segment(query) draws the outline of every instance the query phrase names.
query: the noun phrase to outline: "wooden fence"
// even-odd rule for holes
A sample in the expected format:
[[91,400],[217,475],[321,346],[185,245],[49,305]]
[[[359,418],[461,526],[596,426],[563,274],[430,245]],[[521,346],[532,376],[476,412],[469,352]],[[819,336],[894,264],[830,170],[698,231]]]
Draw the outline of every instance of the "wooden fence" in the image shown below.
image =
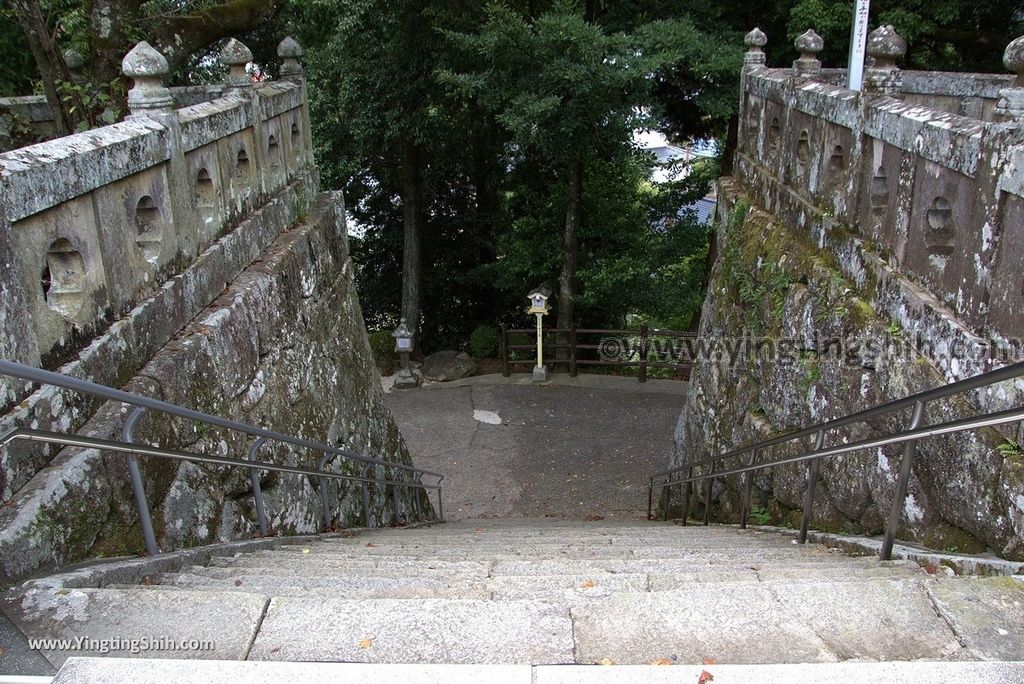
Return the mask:
[[[543,328],[544,365],[567,367],[569,375],[576,378],[580,366],[637,367],[638,382],[646,382],[649,368],[668,368],[686,376],[692,366],[693,353],[684,340],[697,338],[695,333],[653,329],[645,325],[635,329]],[[499,352],[503,376],[510,377],[512,366],[521,365],[536,366],[536,328],[512,329],[502,323]],[[656,358],[651,359],[652,342],[678,340],[671,350],[666,345],[655,345]],[[531,358],[513,359],[514,352],[531,350]],[[510,336],[526,335],[529,342],[513,344]],[[657,356],[675,356],[675,360],[661,360]],[[587,341],[582,343],[578,340],[581,336]],[[592,342],[597,335],[597,343]]]

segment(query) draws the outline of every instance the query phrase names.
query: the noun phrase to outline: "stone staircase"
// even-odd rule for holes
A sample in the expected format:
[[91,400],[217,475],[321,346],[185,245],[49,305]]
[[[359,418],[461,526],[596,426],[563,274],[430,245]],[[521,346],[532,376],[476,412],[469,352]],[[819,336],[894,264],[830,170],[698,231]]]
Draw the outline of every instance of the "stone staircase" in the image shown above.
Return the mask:
[[[722,681],[803,681],[793,673],[806,672],[807,681],[914,681],[918,678],[1024,682],[1024,649],[1024,581],[1019,577],[956,577],[929,573],[910,561],[881,562],[872,557],[854,557],[814,544],[799,546],[784,534],[727,527],[683,527],[669,523],[538,520],[488,520],[320,537],[227,556],[212,556],[202,565],[181,565],[137,584],[119,583],[118,573],[109,573],[98,587],[73,588],[54,580],[37,580],[11,591],[3,610],[28,637],[89,638],[79,647],[42,649],[46,658],[59,667],[58,682],[120,681],[118,673],[132,672],[132,681],[172,681],[204,672],[203,679],[270,681],[291,676],[327,680],[339,672],[323,663],[486,665],[482,668],[416,669],[424,681],[518,681],[603,681],[605,669],[648,679],[664,668],[571,668],[577,679],[563,679],[571,669],[535,667],[566,664],[675,665],[675,677],[691,666]],[[116,639],[147,638],[214,648],[181,651],[111,648],[106,655],[162,659],[131,662],[80,657],[98,655]],[[358,681],[421,681],[390,665],[359,670]],[[930,661],[926,663],[840,663],[836,661]],[[253,661],[285,661],[270,668]]]

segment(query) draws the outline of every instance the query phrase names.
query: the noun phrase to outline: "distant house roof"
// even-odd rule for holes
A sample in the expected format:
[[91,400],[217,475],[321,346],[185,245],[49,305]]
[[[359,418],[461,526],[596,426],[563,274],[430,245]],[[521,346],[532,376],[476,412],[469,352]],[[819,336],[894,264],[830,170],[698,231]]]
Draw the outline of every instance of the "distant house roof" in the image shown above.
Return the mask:
[[653,154],[656,160],[656,164],[651,170],[651,180],[656,183],[660,183],[678,179],[685,176],[688,172],[686,168],[671,170],[667,169],[669,165],[679,160],[690,161],[701,158],[713,158],[718,151],[714,140],[704,140],[696,141],[684,147],[671,144],[664,135],[656,131],[635,131],[634,136],[634,142],[642,149]]
[[710,223],[714,220],[717,203],[715,199],[708,197],[704,197],[686,208],[696,212],[697,218],[699,223],[704,224]]

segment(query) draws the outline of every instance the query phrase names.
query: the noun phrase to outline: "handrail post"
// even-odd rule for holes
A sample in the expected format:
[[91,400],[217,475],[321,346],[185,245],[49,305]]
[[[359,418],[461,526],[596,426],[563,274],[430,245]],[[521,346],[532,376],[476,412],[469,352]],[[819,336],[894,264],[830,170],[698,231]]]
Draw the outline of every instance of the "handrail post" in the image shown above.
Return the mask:
[[399,485],[397,483],[400,476],[396,476],[396,469],[392,467],[392,478],[394,482],[391,486],[394,511],[393,522],[394,526],[399,526],[401,522],[399,507],[400,507]]
[[[912,440],[905,443],[899,474],[883,542],[879,556],[881,560],[890,560],[897,530],[907,491],[912,470],[912,466],[916,451],[917,440]],[[914,430],[920,427],[923,421],[925,405],[923,401],[915,402],[909,429]]]
[[570,327],[569,336],[569,343],[570,347],[569,352],[569,371],[570,377],[575,378],[577,375],[577,367],[576,363],[577,359],[577,331],[575,325]]
[[441,476],[436,483],[437,487],[438,504],[437,519],[438,522],[444,522],[443,509],[443,489],[441,484],[445,476]]
[[[367,482],[360,481],[363,516],[363,525],[366,529],[371,527],[370,507],[369,495]],[[366,464],[361,473],[362,478],[368,477],[370,464]]]
[[654,477],[653,476],[649,478],[648,497],[647,515],[646,519],[649,521],[652,519],[653,507]]
[[669,518],[669,509],[671,502],[671,489],[672,475],[669,475],[665,483],[666,487],[662,487],[662,494],[660,498],[663,500],[663,512],[662,521],[667,522]]
[[647,378],[648,333],[648,328],[646,324],[640,326],[640,339],[639,352],[640,356],[638,377],[639,383],[645,383]]
[[[269,528],[258,469],[254,467],[249,469],[250,480],[253,491],[254,503],[261,535],[268,536]],[[265,437],[258,437],[250,448],[247,455],[247,460],[254,461],[259,450],[267,441]]]
[[503,323],[500,326],[501,335],[500,336],[500,356],[502,364],[502,373],[503,377],[510,377],[509,350],[508,328],[507,324]]
[[[798,540],[799,545],[806,543],[818,475],[820,460],[819,458],[813,458],[808,465],[808,483],[805,491],[804,506]],[[817,452],[823,448],[825,434],[823,430],[818,430],[815,436],[815,442],[814,451]]]
[[[332,518],[328,500],[328,478],[324,477],[319,477],[319,484],[324,532],[329,532],[331,527]],[[320,460],[316,469],[322,473],[327,462],[333,458],[334,454],[326,453]]]
[[707,477],[705,504],[705,508],[703,514],[703,526],[710,526],[711,503],[711,499],[713,491],[713,474],[715,470],[715,464],[713,461],[710,465],[710,474],[712,477]]
[[419,496],[421,489],[422,482],[417,480],[415,473],[411,477],[413,484],[409,489],[413,500],[413,518],[415,522],[420,522],[420,501]]
[[693,467],[688,467],[687,478],[683,495],[682,525],[686,527],[688,518],[690,501],[692,490],[692,485]]
[[[130,480],[138,512],[147,552],[151,556],[160,555],[160,550],[157,544],[144,487],[142,476],[137,457],[133,454],[128,454],[126,458],[129,472]],[[146,409],[140,406],[135,406],[129,414],[124,423],[122,430],[122,441],[129,443],[134,443],[134,427]]]
[[[748,526],[751,508],[751,500],[753,480],[753,469],[746,471],[744,485],[744,490],[741,513],[740,528],[745,530]],[[748,467],[753,467],[757,454],[757,449],[752,449],[748,462]]]

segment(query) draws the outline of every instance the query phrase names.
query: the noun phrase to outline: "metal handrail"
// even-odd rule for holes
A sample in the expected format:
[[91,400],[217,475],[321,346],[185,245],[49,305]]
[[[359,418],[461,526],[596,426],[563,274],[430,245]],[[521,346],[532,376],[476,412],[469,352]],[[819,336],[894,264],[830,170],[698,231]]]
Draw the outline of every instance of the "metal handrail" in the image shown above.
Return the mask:
[[[174,404],[37,368],[0,359],[0,374],[19,378],[43,385],[50,385],[134,406],[123,424],[121,441],[18,427],[0,437],[0,448],[15,440],[23,440],[112,451],[126,455],[133,492],[148,553],[153,556],[159,554],[140,470],[135,456],[159,457],[192,462],[248,468],[261,535],[268,535],[269,528],[258,472],[264,470],[303,475],[318,478],[325,532],[330,528],[331,520],[326,484],[331,479],[359,482],[361,486],[364,524],[370,525],[368,484],[391,486],[396,509],[395,516],[398,524],[398,487],[425,491],[436,490],[438,507],[435,521],[442,521],[442,474],[406,465],[359,455],[342,449],[193,410]],[[256,437],[243,462],[226,457],[155,447],[135,442],[133,434],[136,423],[148,409],[220,427]],[[316,469],[274,464],[256,460],[257,451],[270,440],[309,449],[323,453]],[[336,457],[363,463],[361,475],[347,475],[325,471],[326,463]],[[393,478],[367,476],[368,470],[380,466],[392,469]],[[437,477],[435,484],[423,484],[422,476]],[[419,520],[419,500],[414,507],[415,519]],[[401,479],[401,473],[409,474],[407,480]]]
[[[961,394],[997,383],[1024,376],[1024,361],[995,370],[908,396],[903,398],[731,450],[718,455],[691,462],[651,475],[648,484],[648,518],[652,518],[654,491],[679,485],[683,493],[683,525],[687,524],[689,501],[694,482],[707,481],[703,524],[709,524],[711,488],[715,479],[732,475],[745,475],[739,527],[746,528],[749,517],[753,472],[792,463],[808,462],[808,480],[798,541],[806,543],[820,460],[831,456],[901,443],[904,447],[893,502],[879,556],[884,560],[890,559],[910,477],[918,439],[951,434],[1009,423],[1024,421],[1024,408],[1007,409],[923,427],[926,406],[929,402]],[[827,447],[824,439],[828,432],[837,428],[887,415],[909,408],[913,409],[908,428],[885,436]],[[797,455],[757,462],[759,454],[774,446],[785,444],[814,435],[815,444],[812,450]],[[748,454],[747,464],[716,471],[716,464]],[[668,503],[663,508],[663,517],[668,519]],[[694,473],[699,468],[707,472]]]
[[0,359],[0,374],[16,377],[36,383],[62,387],[66,389],[161,412],[247,434],[314,450],[333,453],[339,456],[371,464],[418,472],[425,475],[443,478],[442,474],[403,464],[385,461],[364,456],[302,438],[292,436],[190,409],[168,402],[120,390],[77,378],[5,360]]

